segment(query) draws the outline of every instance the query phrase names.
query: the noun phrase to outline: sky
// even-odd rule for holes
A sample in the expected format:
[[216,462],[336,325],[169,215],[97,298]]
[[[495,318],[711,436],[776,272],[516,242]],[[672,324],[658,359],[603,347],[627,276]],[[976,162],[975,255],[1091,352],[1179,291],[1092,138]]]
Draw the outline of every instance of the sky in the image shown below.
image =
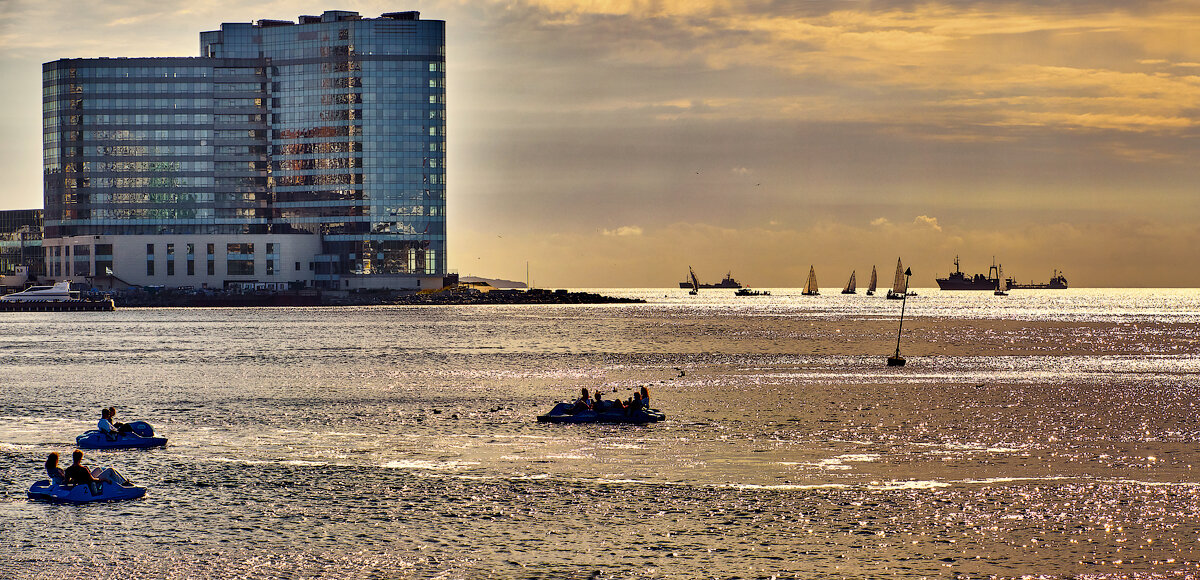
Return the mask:
[[875,265],[888,280],[897,256],[913,269],[913,287],[933,287],[958,255],[966,273],[985,272],[994,260],[1019,281],[1047,281],[1056,268],[1076,287],[1200,287],[1200,162],[1200,2],[1049,1],[603,0],[336,1],[124,0],[89,1],[0,0],[0,209],[41,207],[40,64],[62,57],[197,56],[200,33],[228,22],[294,18],[333,9],[359,11],[365,18],[407,9],[447,22],[448,192],[449,267],[461,274],[525,280],[544,287],[675,287],[693,266],[703,282],[716,282],[726,271],[753,287],[800,287],[812,265],[822,287],[840,287],[854,270],[861,286]]

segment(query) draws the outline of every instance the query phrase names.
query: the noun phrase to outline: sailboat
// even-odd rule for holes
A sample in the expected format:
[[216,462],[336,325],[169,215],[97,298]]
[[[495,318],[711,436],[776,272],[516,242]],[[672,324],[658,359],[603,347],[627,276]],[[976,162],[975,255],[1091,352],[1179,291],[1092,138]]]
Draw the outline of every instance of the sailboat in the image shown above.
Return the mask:
[[842,294],[856,294],[856,290],[855,271],[853,271],[846,285],[842,291]]
[[810,264],[810,271],[805,285],[802,292],[803,295],[814,296],[819,294],[815,272],[814,268]]
[[894,280],[892,288],[887,293],[886,298],[891,299],[904,299],[907,293],[907,284],[905,279],[904,268],[900,259],[898,258]]
[[1002,266],[997,266],[997,275],[996,288],[993,295],[1000,296],[1007,296],[1008,282],[1002,275]]
[[868,290],[866,291],[866,295],[874,295],[877,285],[877,275],[875,266],[873,266]]
[[698,295],[699,285],[698,279],[693,270],[691,266],[689,266],[689,278],[692,284],[692,288],[689,292],[690,295]]
[[[899,293],[902,304],[902,308],[899,322],[896,351],[894,355],[887,358],[887,366],[904,366],[906,362],[905,358],[900,354],[900,343],[906,302],[908,279],[911,275],[911,268],[898,275],[904,276],[903,287]],[[892,291],[889,291],[888,298],[892,297]]]

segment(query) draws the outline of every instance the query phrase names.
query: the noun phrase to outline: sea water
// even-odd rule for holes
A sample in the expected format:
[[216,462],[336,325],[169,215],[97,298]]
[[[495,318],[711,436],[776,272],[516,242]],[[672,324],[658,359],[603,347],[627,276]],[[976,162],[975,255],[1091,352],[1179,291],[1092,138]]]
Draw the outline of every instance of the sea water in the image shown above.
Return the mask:
[[[1092,578],[1191,577],[1200,574],[1200,333],[1200,290],[1013,290],[1008,297],[921,289],[906,302],[903,334],[899,334],[900,301],[828,291],[814,298],[784,288],[767,297],[734,297],[730,290],[603,290],[647,299],[647,304],[220,309],[121,309],[112,313],[5,313],[0,324],[0,490],[0,577],[33,578],[429,578],[725,578],[1079,576]],[[149,420],[169,446],[148,451],[87,451],[86,464],[115,467],[149,492],[136,501],[79,506],[32,503],[24,497],[51,450],[69,458],[75,436],[94,426],[102,406],[117,405],[120,420]],[[586,388],[622,399],[644,384],[667,421],[647,426],[538,424],[534,417]],[[886,367],[898,338],[907,366]]]

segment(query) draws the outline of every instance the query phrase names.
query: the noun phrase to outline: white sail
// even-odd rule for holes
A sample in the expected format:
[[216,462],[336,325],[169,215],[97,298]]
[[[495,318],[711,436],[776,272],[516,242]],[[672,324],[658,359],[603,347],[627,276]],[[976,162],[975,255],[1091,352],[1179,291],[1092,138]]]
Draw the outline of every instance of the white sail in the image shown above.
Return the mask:
[[856,292],[856,287],[855,272],[853,271],[845,287],[842,292],[848,294]]
[[904,274],[904,269],[900,258],[898,258],[894,281],[892,289],[893,294],[902,295],[906,292]]
[[810,271],[802,293],[805,295],[818,295],[818,287],[814,268],[810,264]]
[[875,266],[873,266],[868,291],[869,295],[875,292],[877,285],[877,275]]
[[1007,291],[1008,287],[1007,280],[1003,276],[1002,267],[997,266],[997,292],[1003,293]]

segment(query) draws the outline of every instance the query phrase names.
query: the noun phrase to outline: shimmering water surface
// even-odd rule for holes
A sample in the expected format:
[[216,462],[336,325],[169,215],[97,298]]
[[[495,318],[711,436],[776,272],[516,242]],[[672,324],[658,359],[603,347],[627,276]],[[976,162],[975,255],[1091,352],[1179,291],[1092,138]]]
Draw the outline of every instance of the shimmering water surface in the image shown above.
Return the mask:
[[[902,347],[909,365],[888,369],[883,360],[895,347],[899,303],[875,297],[776,290],[771,297],[733,298],[731,291],[705,290],[698,299],[676,289],[603,292],[646,297],[648,304],[600,306],[500,306],[273,309],[125,309],[112,313],[3,313],[0,344],[5,383],[0,392],[1,577],[213,577],[444,578],[813,577],[1193,577],[1200,573],[1200,417],[1200,290],[1013,291],[1009,297],[923,290],[908,303]],[[74,436],[93,426],[100,406],[111,404],[127,419],[146,418],[171,442],[164,450],[87,453],[92,465],[115,465],[150,492],[139,501],[87,506],[53,506],[24,499],[48,452],[70,453]],[[669,420],[652,426],[542,425],[534,417],[585,386],[623,394],[644,383]]]

